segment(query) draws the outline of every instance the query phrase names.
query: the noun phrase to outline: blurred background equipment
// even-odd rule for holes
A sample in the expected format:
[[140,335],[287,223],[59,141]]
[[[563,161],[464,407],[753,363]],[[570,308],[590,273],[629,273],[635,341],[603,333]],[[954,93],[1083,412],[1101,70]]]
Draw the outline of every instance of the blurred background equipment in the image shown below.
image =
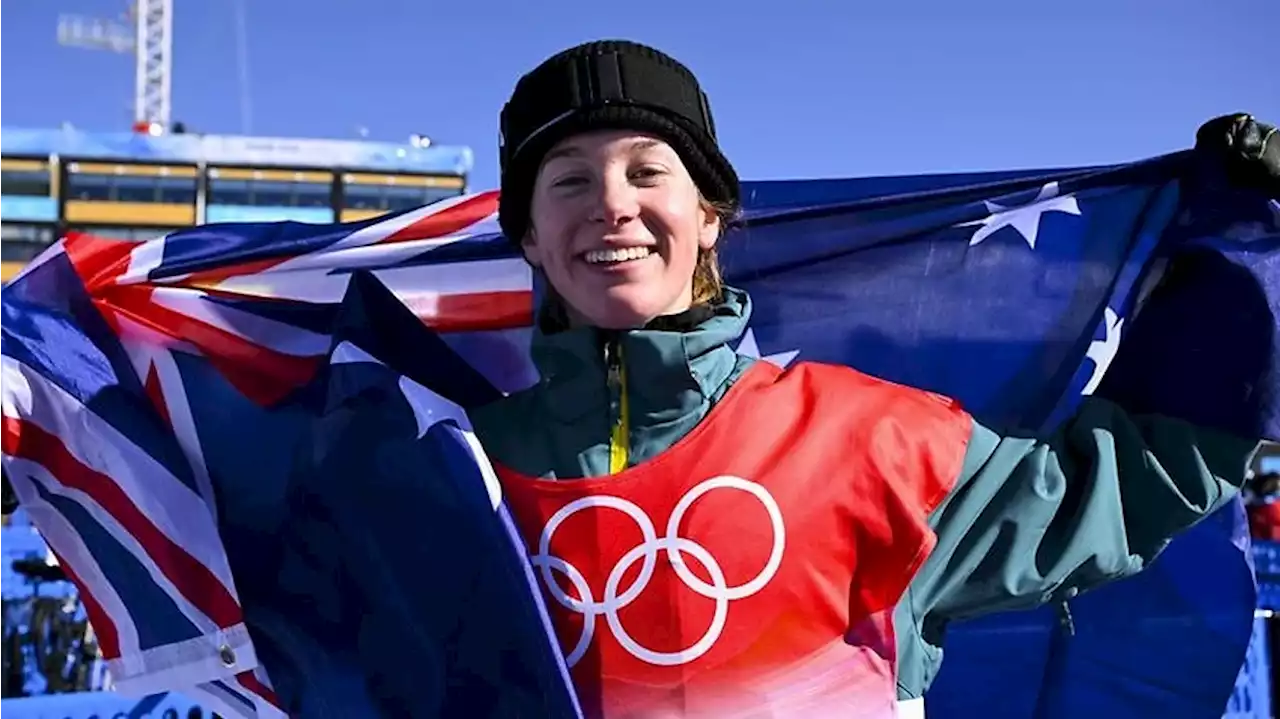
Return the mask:
[[74,15],[61,15],[58,26],[58,43],[65,46],[124,53],[133,52],[135,56],[134,128],[138,130],[161,131],[170,126],[171,116],[172,28],[172,0],[134,0],[120,21]]
[[0,559],[3,563],[3,643],[0,655],[3,659],[3,698],[7,698],[101,690],[107,687],[105,670],[92,629],[74,588],[51,553],[22,513],[10,514],[10,502],[6,499],[6,518]]
[[68,232],[84,231],[103,237],[130,240],[150,239],[181,227],[220,222],[294,221],[318,223],[349,222],[430,204],[466,192],[474,158],[469,147],[436,145],[426,134],[416,133],[403,143],[248,136],[251,126],[247,29],[243,0],[233,0],[242,135],[208,135],[191,133],[185,123],[172,119],[173,0],[134,0],[117,19],[63,13],[58,19],[57,40],[64,47],[135,54],[135,73],[132,132],[86,132],[66,124],[59,128],[4,128],[0,135],[0,214],[4,219],[0,249],[0,282],[6,282],[32,259]]

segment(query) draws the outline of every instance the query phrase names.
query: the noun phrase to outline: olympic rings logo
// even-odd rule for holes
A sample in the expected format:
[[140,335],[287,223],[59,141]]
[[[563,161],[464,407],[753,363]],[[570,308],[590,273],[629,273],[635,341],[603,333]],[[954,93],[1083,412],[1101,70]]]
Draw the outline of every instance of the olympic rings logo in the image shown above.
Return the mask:
[[[654,665],[673,666],[693,661],[710,650],[723,632],[730,602],[750,596],[761,590],[774,576],[781,563],[785,541],[783,518],[779,506],[769,492],[759,484],[735,476],[719,476],[704,481],[689,490],[676,505],[667,523],[665,536],[658,537],[653,523],[640,507],[627,500],[608,495],[584,496],[567,504],[549,518],[540,536],[537,554],[529,559],[539,570],[548,592],[562,607],[583,615],[584,623],[580,638],[565,660],[573,667],[587,651],[594,636],[597,618],[603,616],[618,643],[637,659]],[[770,519],[773,541],[772,549],[764,568],[750,581],[735,587],[728,586],[721,566],[705,547],[679,535],[680,522],[693,503],[710,491],[723,488],[740,490],[754,496],[764,507]],[[692,591],[715,601],[713,619],[705,634],[689,648],[672,652],[653,651],[637,642],[622,625],[617,612],[636,600],[652,578],[660,549],[664,550],[676,574]],[[615,509],[631,517],[642,531],[643,541],[623,555],[609,573],[601,600],[596,602],[585,576],[573,565],[549,552],[550,543],[558,527],[571,516],[590,507]],[[689,570],[682,554],[689,554],[699,562],[711,578],[708,584]],[[623,576],[635,562],[642,562],[639,575],[624,591],[620,591]],[[578,592],[578,598],[571,597],[552,577],[553,570],[562,573]]]

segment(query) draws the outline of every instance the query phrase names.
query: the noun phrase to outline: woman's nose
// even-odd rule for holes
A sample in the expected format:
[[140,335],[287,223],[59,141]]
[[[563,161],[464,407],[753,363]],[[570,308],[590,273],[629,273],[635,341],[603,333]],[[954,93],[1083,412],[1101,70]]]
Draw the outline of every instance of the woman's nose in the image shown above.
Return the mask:
[[596,219],[611,225],[619,225],[637,216],[638,212],[638,201],[636,188],[624,178],[608,178],[600,184],[597,206],[595,210]]

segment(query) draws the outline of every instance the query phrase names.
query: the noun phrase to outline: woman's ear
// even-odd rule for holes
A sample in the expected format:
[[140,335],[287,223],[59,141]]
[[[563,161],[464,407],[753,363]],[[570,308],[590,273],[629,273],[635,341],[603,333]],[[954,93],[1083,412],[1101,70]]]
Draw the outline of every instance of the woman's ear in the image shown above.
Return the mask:
[[703,215],[698,242],[699,247],[703,250],[709,250],[713,248],[719,239],[722,229],[722,223],[720,215],[713,206],[704,201],[701,208]]

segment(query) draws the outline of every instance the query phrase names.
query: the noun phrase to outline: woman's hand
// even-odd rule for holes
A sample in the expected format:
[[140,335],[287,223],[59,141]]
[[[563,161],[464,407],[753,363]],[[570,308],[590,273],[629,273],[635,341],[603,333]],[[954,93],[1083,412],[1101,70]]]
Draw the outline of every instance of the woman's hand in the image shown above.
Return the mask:
[[1215,118],[1201,125],[1196,134],[1196,151],[1220,161],[1228,181],[1234,186],[1244,189],[1257,189],[1265,191],[1272,198],[1280,199],[1280,134],[1275,126],[1260,122],[1247,113],[1236,113]]

